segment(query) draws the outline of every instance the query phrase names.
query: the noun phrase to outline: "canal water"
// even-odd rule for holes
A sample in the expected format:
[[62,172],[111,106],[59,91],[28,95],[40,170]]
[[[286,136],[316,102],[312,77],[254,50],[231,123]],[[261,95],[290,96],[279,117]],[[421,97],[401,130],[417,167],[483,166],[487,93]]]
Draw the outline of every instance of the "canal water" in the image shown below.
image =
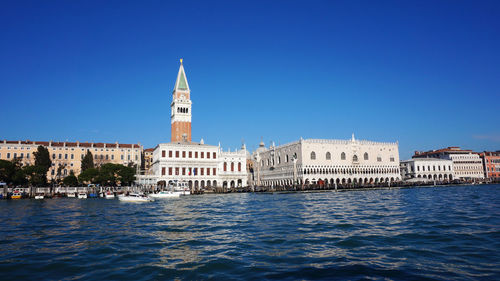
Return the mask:
[[61,198],[45,200],[0,200],[0,280],[144,280],[173,279],[323,279],[354,280],[367,278],[397,280],[500,280],[500,185],[483,185],[478,186],[459,186],[307,193],[269,194],[229,194],[190,196],[178,199],[139,204],[122,202],[118,200]]

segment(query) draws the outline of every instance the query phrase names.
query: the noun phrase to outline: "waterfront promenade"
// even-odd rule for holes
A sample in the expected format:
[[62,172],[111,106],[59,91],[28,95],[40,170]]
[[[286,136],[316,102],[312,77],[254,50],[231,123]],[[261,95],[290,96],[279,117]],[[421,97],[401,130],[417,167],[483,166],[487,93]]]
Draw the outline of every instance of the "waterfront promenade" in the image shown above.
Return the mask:
[[340,280],[369,278],[399,280],[500,280],[500,219],[498,212],[500,205],[500,185],[476,185],[394,189],[375,189],[358,192],[295,193],[291,194],[267,193],[210,194],[144,204],[129,204],[114,200],[80,200],[68,198],[59,198],[51,200],[0,200],[0,234],[2,238],[0,256],[0,273],[3,280],[24,280],[61,279],[84,280],[230,279],[260,280],[279,279]]

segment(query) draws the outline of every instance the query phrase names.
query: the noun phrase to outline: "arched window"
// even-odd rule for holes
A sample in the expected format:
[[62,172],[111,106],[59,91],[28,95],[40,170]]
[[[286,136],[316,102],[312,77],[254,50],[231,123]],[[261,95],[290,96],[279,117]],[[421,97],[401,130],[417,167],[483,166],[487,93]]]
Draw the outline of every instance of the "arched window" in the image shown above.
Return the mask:
[[369,157],[367,152],[365,152],[364,155],[364,160],[369,160]]
[[282,163],[281,162],[281,158],[282,157],[278,156],[278,164]]
[[224,165],[223,170],[226,171],[227,171],[227,162],[224,162]]
[[332,153],[328,152],[326,154],[326,160],[331,160],[331,154]]
[[346,160],[346,156],[344,152],[342,152],[341,155],[341,160]]
[[353,155],[353,162],[357,162],[358,160],[358,159],[357,155]]
[[289,162],[289,156],[287,155],[285,156],[286,162]]
[[234,162],[231,162],[231,171],[234,171]]
[[312,154],[310,156],[311,160],[315,160],[316,159],[316,155],[314,151],[310,153]]
[[241,162],[239,162],[238,165],[238,171],[241,172]]

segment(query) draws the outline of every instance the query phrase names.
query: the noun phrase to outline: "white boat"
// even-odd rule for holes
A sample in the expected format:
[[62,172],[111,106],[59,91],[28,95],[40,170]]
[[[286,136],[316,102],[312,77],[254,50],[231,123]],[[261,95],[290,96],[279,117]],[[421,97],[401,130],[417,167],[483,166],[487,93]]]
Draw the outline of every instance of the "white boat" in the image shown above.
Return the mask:
[[79,192],[78,194],[78,198],[81,199],[87,199],[87,193],[85,192]]
[[159,193],[155,193],[149,194],[149,197],[157,199],[172,198],[179,198],[181,194],[180,192],[168,191],[160,191]]
[[187,182],[174,180],[175,181],[170,182],[169,186],[169,190],[174,192],[175,193],[179,194],[179,196],[190,195],[190,189]]
[[106,191],[105,194],[105,198],[108,199],[114,199],[115,197],[114,193],[110,191]]
[[130,195],[123,195],[118,197],[119,200],[125,202],[150,202],[153,200],[143,194],[133,193],[128,194]]
[[72,192],[71,192],[67,194],[67,197],[71,198],[75,198],[76,197],[76,193]]
[[36,193],[34,198],[38,200],[44,199],[44,194],[40,193]]

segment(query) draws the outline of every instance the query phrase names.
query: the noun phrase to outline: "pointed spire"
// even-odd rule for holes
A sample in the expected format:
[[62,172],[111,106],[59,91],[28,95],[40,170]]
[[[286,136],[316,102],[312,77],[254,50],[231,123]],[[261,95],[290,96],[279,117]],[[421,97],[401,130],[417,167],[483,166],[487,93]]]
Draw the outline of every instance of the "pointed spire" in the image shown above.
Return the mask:
[[185,71],[183,65],[183,60],[181,57],[180,62],[180,66],[176,82],[174,89],[174,91],[190,91],[186,76]]
[[352,139],[351,139],[353,143],[355,141],[355,137],[353,132],[352,134]]

